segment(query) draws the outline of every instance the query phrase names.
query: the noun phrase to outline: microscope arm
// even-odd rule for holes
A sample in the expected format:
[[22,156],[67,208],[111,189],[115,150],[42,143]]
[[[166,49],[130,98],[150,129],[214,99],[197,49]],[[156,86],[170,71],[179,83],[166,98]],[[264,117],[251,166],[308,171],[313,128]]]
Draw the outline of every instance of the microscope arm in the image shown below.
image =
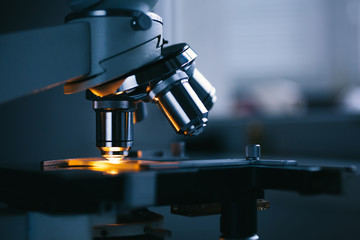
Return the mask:
[[[160,17],[151,13],[141,13],[124,10],[101,10],[90,12],[70,14],[67,18],[67,24],[43,29],[0,35],[0,71],[3,84],[0,91],[0,103],[43,90],[65,83],[64,88],[65,95],[83,91],[113,81],[117,81],[115,89],[123,83],[125,75],[159,58],[162,44],[162,21]],[[129,23],[137,23],[143,15],[150,23],[147,28],[140,30],[135,29],[137,25],[133,26]],[[110,84],[101,92],[102,96],[113,93],[112,85]]]
[[88,23],[76,23],[63,25],[40,29],[0,35],[0,68],[2,85],[0,89],[0,103],[8,101],[22,96],[51,88],[64,83],[66,81],[79,79],[87,75],[90,71],[90,29]]

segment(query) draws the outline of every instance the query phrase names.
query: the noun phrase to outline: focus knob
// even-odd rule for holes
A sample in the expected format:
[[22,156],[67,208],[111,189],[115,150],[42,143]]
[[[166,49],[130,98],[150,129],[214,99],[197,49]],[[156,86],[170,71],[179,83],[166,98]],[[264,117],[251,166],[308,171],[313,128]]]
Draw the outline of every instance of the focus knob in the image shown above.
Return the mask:
[[146,30],[151,28],[152,24],[152,18],[146,14],[142,13],[140,13],[140,15],[133,18],[131,22],[131,25],[134,30]]
[[245,147],[245,155],[247,160],[260,160],[260,145],[258,144],[250,144]]

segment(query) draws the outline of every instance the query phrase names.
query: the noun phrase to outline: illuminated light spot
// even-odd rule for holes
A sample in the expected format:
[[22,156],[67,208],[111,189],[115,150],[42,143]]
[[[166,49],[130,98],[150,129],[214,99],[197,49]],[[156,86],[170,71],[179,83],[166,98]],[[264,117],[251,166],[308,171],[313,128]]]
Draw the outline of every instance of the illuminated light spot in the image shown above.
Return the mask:
[[119,174],[119,170],[115,169],[111,169],[105,172],[105,173],[110,175],[114,175]]
[[118,164],[123,162],[123,158],[125,157],[122,156],[111,156],[113,157],[109,157],[105,158],[111,163],[114,164]]

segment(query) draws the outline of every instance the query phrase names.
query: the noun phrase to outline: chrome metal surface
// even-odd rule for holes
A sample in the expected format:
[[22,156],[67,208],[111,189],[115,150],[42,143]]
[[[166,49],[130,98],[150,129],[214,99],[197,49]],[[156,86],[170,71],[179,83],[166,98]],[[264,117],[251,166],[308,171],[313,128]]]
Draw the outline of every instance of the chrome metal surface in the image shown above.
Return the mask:
[[169,77],[165,79],[160,81],[153,87],[148,89],[148,95],[151,101],[156,101],[156,99],[158,96],[163,94],[167,92],[169,89],[180,81],[182,80],[186,80],[189,78],[188,77],[185,72],[179,70],[177,71]]
[[220,240],[258,240],[259,238],[259,237],[256,233],[255,235],[248,237],[242,237],[236,238],[238,237],[226,237],[222,236],[221,235]]
[[151,101],[155,102],[165,115],[166,117],[177,133],[184,135],[197,135],[201,133],[206,125],[208,120],[207,117],[209,113],[197,95],[188,83],[187,75],[182,71],[177,71],[176,73],[165,80],[158,83],[149,93],[149,97]]
[[197,56],[193,49],[192,49],[186,44],[177,44],[166,48],[162,49],[162,55],[159,59],[145,67],[136,71],[133,75],[127,76],[121,86],[117,89],[115,93],[119,93],[128,91],[140,86],[146,85],[150,82],[162,80],[163,77],[179,70],[187,68],[193,63]]
[[94,108],[96,112],[96,147],[101,151],[101,155],[106,158],[122,158],[128,155],[128,153],[133,144],[133,117],[135,109],[135,103],[128,101],[94,101]]
[[188,74],[189,78],[189,83],[196,93],[207,109],[208,110],[210,110],[213,106],[217,99],[216,95],[216,90],[206,78],[195,68],[194,64],[192,64],[188,70],[185,72]]
[[245,151],[246,159],[249,160],[260,160],[260,145],[258,144],[250,144],[245,147]]
[[94,101],[93,104],[93,108],[96,110],[105,109],[109,110],[112,109],[116,110],[115,109],[126,111],[126,110],[131,111],[135,108],[135,104],[131,101],[127,101],[123,100],[125,101]]

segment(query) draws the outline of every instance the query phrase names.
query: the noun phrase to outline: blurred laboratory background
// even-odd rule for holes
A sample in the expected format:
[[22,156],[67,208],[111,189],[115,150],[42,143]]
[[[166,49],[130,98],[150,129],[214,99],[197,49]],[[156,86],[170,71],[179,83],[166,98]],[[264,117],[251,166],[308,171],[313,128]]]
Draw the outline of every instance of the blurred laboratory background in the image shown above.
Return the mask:
[[[171,141],[185,141],[188,155],[215,157],[244,157],[243,151],[245,144],[258,143],[262,146],[263,158],[298,159],[299,163],[344,166],[360,164],[360,0],[160,0],[154,11],[162,16],[164,24],[164,36],[170,43],[187,42],[197,53],[196,66],[217,89],[217,101],[210,113],[208,126],[202,135],[194,137],[181,137],[176,134],[155,104],[148,104],[148,118],[135,126],[134,145],[136,149],[155,150],[169,149]],[[0,139],[1,161],[14,161],[20,164],[56,159],[100,156],[95,146],[95,116],[91,102],[85,99],[85,94],[64,95],[62,85],[52,89],[0,104]],[[270,209],[259,213],[259,236],[264,239],[357,239],[360,235],[359,176],[344,180],[348,186],[343,196],[302,196],[296,193],[268,191],[264,195],[271,205]],[[64,18],[70,11],[65,0],[2,0],[0,11],[0,34],[63,24]],[[219,239],[219,216],[192,218],[170,215],[168,206],[151,208],[165,216],[167,228],[173,231],[173,239]],[[20,213],[11,219],[4,213],[0,213],[0,239],[27,239],[26,214]],[[6,82],[1,81],[1,87],[6,88]]]
[[203,145],[205,150],[210,143],[213,151],[236,151],[241,143],[252,142],[262,143],[265,153],[286,156],[304,155],[312,157],[359,157],[360,153],[356,137],[358,128],[356,117],[359,113],[359,65],[359,38],[360,8],[359,1],[353,0],[346,1],[328,0],[305,1],[289,0],[259,1],[244,0],[240,1],[209,2],[205,5],[203,1],[169,1],[166,12],[172,12],[172,29],[166,29],[174,42],[187,41],[199,54],[197,66],[217,89],[218,102],[210,113],[209,131],[204,134],[204,143],[197,139],[190,139]]

